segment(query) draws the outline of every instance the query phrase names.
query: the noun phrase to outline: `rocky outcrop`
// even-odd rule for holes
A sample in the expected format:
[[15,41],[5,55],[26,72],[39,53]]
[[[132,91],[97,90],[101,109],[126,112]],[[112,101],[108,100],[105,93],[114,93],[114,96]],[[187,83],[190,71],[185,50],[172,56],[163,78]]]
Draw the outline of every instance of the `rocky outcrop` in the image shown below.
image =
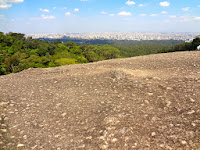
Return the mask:
[[117,59],[87,64],[72,65],[54,68],[40,69],[30,69],[14,74],[4,76],[0,76],[0,109],[1,113],[0,138],[0,149],[26,149],[35,150],[42,149],[47,150],[51,149],[64,150],[82,149],[88,150],[111,149],[115,150],[144,149],[200,149],[200,56],[200,52],[175,52],[177,53],[160,54],[138,57],[123,59]]

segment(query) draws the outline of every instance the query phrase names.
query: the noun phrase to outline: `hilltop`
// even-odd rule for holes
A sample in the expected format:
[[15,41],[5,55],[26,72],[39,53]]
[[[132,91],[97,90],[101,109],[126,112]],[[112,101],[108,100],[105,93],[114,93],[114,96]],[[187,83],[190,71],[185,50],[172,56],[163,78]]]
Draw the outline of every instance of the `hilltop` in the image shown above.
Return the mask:
[[73,150],[76,149],[83,150],[116,149],[120,150],[137,149],[200,149],[200,110],[199,106],[200,102],[200,52],[174,52],[176,53],[156,54],[131,58],[115,59],[92,63],[63,66],[52,68],[46,68],[28,69],[21,72],[4,76],[0,76],[0,108],[1,114],[0,149],[30,149],[34,150],[39,149]]

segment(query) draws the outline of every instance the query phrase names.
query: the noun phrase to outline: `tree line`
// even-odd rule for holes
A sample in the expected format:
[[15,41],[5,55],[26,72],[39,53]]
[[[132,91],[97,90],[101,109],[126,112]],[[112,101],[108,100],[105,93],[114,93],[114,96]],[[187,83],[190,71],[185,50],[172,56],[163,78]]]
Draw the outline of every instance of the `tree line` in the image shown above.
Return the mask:
[[194,38],[192,42],[187,42],[180,44],[175,45],[174,49],[172,50],[177,51],[188,51],[195,50],[198,48],[196,47],[200,45],[200,37],[196,37],[195,40]]
[[183,43],[183,41],[173,40],[146,40],[142,41],[114,41],[110,44],[113,46],[119,49],[121,57],[131,57],[145,55],[161,53],[171,52],[174,51],[174,46],[177,44]]
[[[117,48],[120,52],[120,56],[124,58],[129,57],[139,56],[144,55],[152,54],[169,52],[174,51],[174,47],[175,45],[183,43],[185,41],[179,40],[143,40],[139,41],[125,40],[109,40],[103,39],[105,40],[97,39],[59,39],[63,42],[72,41],[79,44],[89,44],[100,45],[104,45],[108,44],[109,45]],[[54,42],[57,39],[39,38],[41,40]]]
[[4,75],[6,74],[18,72],[28,68],[39,68],[54,67],[64,65],[81,63],[85,63],[99,61],[109,59],[117,58],[122,57],[119,55],[120,51],[116,48],[109,45],[91,45],[87,44],[79,45],[74,42],[69,41],[65,43],[58,41],[51,42],[32,39],[31,37],[25,38],[24,34],[18,33],[9,33],[5,34],[0,31],[0,75]]

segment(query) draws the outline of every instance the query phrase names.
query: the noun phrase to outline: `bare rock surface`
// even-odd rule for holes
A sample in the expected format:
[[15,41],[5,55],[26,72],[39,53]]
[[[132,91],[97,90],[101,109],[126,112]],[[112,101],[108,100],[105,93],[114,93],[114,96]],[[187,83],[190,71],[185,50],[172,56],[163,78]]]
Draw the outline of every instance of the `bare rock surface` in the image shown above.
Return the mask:
[[159,54],[124,59],[117,59],[87,64],[82,64],[43,69],[29,69],[21,72],[0,77],[0,149],[11,150],[118,150],[128,150],[135,149],[139,150],[176,149],[200,149],[200,52],[175,52],[177,53]]

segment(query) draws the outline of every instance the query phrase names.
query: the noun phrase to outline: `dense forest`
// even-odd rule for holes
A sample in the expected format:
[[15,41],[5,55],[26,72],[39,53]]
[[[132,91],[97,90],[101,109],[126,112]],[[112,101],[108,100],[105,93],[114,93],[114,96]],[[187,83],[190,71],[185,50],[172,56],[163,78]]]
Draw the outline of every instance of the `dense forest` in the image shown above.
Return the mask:
[[197,45],[198,47],[200,44],[200,37],[196,37],[193,41],[189,43],[187,42],[181,44],[175,45],[176,46],[172,49],[175,51],[189,51],[197,49]]
[[[179,40],[144,40],[140,41],[124,40],[107,40],[93,39],[95,40],[89,39],[91,40],[85,39],[68,39],[64,38],[66,39],[59,39],[64,43],[70,41],[72,41],[78,44],[86,44],[103,45],[107,44],[115,47],[119,49],[121,57],[131,57],[144,55],[160,53],[174,51],[174,47],[175,45],[183,43],[185,41]],[[54,42],[57,39],[40,38],[39,40],[48,41]]]
[[24,34],[18,33],[9,33],[5,34],[0,31],[0,75],[18,72],[28,68],[39,68],[54,67],[63,65],[92,62],[110,59],[117,58],[131,57],[136,56],[160,53],[179,51],[191,50],[195,50],[198,45],[200,45],[200,38],[196,38],[190,43],[183,43],[183,41],[165,40],[167,41],[121,41],[99,40],[88,40],[76,42],[77,41],[68,41],[64,42],[60,40],[49,41],[44,39],[32,39],[31,37],[25,38]]
[[173,49],[176,44],[184,43],[182,42],[184,41],[168,40],[160,40],[162,41],[155,40],[151,40],[149,41],[120,41],[112,43],[111,45],[119,49],[120,53],[121,56],[125,57],[129,57],[145,55],[160,53],[169,52],[175,51]]
[[52,67],[71,64],[84,63],[97,61],[116,58],[120,58],[120,52],[117,48],[107,45],[91,45],[87,44],[79,45],[73,42],[67,42],[63,44],[61,41],[48,42],[48,41],[35,40],[31,38],[24,38],[24,34],[16,33],[12,33],[4,34],[0,31],[0,75],[18,72],[25,69],[30,68],[37,68],[41,67],[43,68],[48,67]]

